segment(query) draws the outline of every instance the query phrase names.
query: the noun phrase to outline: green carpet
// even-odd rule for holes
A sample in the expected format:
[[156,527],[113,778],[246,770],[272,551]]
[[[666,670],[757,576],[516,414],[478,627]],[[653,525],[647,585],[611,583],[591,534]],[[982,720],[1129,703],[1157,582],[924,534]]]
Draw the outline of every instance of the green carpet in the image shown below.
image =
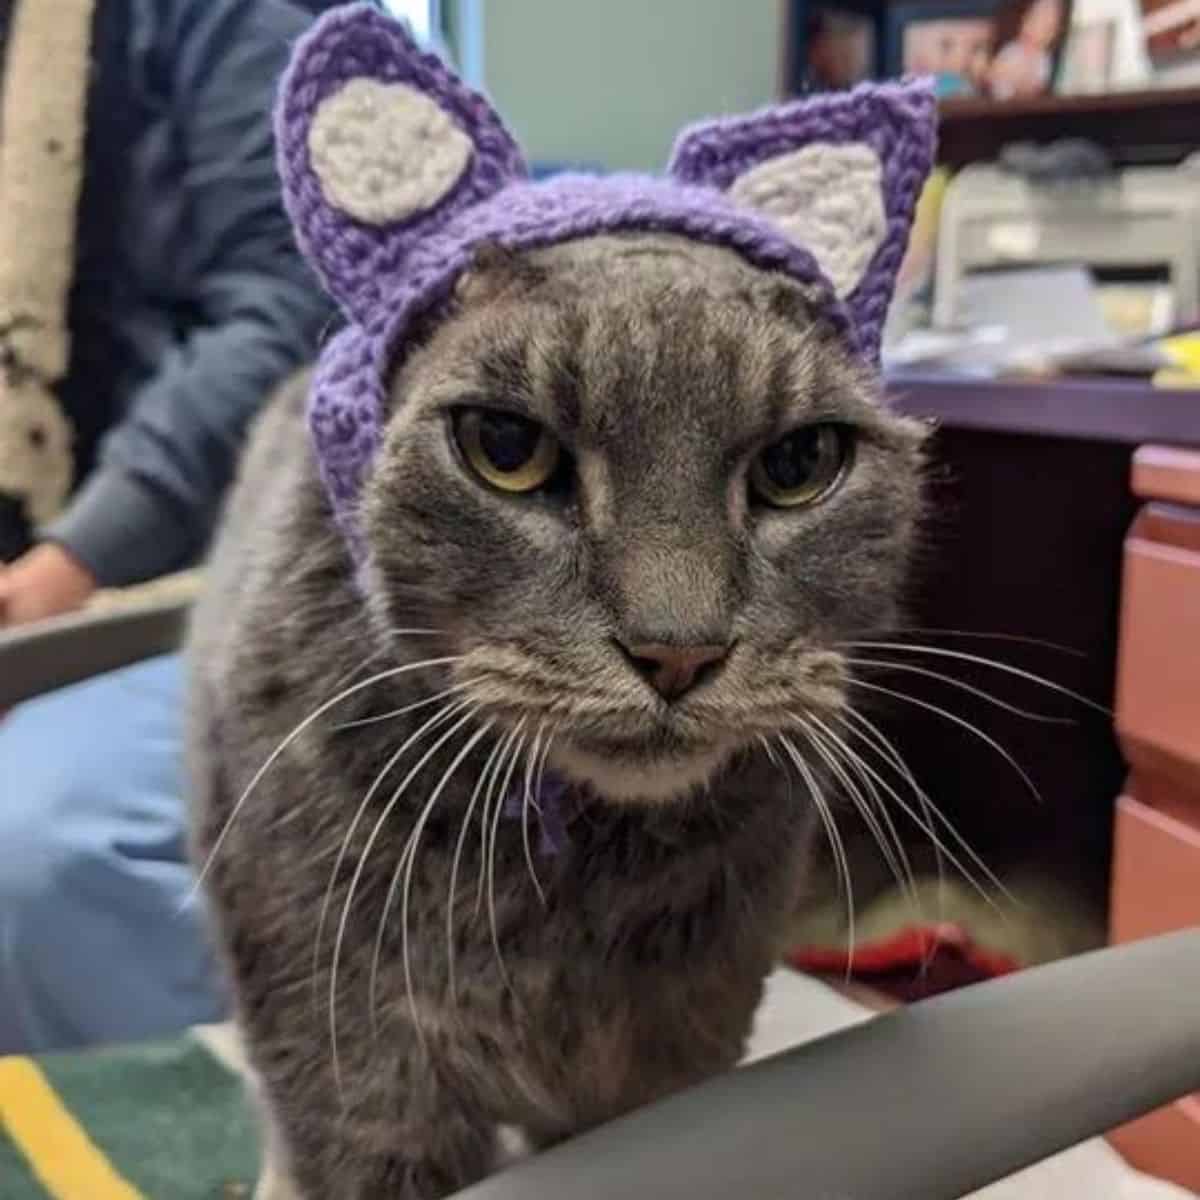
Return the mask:
[[256,1131],[242,1082],[195,1037],[129,1048],[28,1059],[0,1059],[0,1198],[8,1200],[249,1200],[257,1170]]

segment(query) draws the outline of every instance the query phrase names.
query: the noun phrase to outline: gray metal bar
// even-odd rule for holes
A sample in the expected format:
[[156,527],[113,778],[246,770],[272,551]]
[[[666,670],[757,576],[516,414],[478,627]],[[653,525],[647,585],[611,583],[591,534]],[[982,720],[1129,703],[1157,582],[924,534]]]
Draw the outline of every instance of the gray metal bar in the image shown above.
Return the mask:
[[0,631],[0,710],[41,694],[178,648],[182,640],[190,604],[184,600],[171,600],[136,608],[78,614]]
[[953,1200],[1200,1087],[1200,928],[1074,958],[926,1001],[708,1082],[526,1161],[459,1194],[459,1200],[796,1200]]

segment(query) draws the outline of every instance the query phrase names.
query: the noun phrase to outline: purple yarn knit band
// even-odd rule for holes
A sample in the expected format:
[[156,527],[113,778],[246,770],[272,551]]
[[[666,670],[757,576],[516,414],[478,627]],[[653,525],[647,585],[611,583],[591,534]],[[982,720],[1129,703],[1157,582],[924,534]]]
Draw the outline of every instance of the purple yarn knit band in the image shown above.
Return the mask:
[[[520,151],[487,102],[456,79],[439,60],[418,50],[401,26],[370,6],[354,5],[324,16],[299,46],[284,82],[277,117],[279,153],[286,200],[302,248],[351,321],[321,354],[310,404],[310,424],[320,467],[337,518],[360,564],[364,555],[354,509],[383,434],[386,390],[415,319],[442,306],[484,243],[522,250],[615,230],[668,232],[732,249],[757,266],[787,274],[817,289],[825,313],[851,350],[873,364],[917,199],[933,160],[935,101],[926,83],[872,85],[693,127],[680,134],[666,176],[564,176],[530,184]],[[868,205],[870,242],[864,254],[855,220],[862,220],[861,188],[877,183]],[[820,264],[843,274],[850,262],[849,284],[837,289]],[[759,212],[746,204],[745,195],[765,198]],[[854,192],[838,193],[839,171]],[[787,212],[789,195],[809,198]]]

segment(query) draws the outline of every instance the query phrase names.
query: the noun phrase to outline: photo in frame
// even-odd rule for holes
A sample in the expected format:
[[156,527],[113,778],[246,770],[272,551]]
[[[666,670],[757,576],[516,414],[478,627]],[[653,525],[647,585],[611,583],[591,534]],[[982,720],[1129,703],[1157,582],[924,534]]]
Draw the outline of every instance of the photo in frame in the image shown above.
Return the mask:
[[888,9],[887,68],[890,74],[929,74],[935,78],[939,94],[944,97],[972,97],[1005,100],[1026,99],[1052,92],[1071,16],[1071,0],[969,0],[965,2],[898,4]]
[[1140,0],[1146,51],[1154,70],[1160,70],[1200,60],[1200,5],[1193,0]]
[[877,55],[876,22],[871,16],[848,8],[818,4],[807,8],[805,16],[803,77],[806,85],[813,90],[841,90],[871,78],[876,70]]
[[1076,23],[1069,31],[1058,76],[1058,90],[1065,94],[1079,95],[1101,93],[1111,90],[1115,83],[1115,64],[1118,29],[1116,20],[1097,20],[1084,23]]
[[1047,94],[1053,91],[1063,50],[1071,23],[1071,0],[1002,0],[995,13],[993,35],[994,52],[989,66],[986,93],[990,98],[998,100],[1026,99]]

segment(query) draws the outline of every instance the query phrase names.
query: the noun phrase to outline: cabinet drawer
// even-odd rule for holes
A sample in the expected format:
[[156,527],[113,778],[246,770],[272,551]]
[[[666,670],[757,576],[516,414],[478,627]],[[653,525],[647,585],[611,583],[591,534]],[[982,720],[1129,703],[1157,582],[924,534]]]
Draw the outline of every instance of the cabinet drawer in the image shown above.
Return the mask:
[[[1125,795],[1118,800],[1115,833],[1111,917],[1113,942],[1129,941],[1200,924],[1200,828]],[[1110,1133],[1110,1141],[1132,1166],[1200,1193],[1200,1095],[1189,1097]]]
[[1172,776],[1200,799],[1200,549],[1154,541],[1135,532],[1126,541],[1117,686],[1116,723],[1124,752],[1135,768]]
[[1131,941],[1200,924],[1200,827],[1148,806],[1128,794],[1118,799],[1114,845],[1111,917],[1113,942]]
[[1148,445],[1139,448],[1134,457],[1132,476],[1132,489],[1136,495],[1145,499],[1164,501],[1175,504],[1200,506],[1200,451],[1160,445]]
[[1136,1168],[1163,1178],[1200,1194],[1200,1097],[1193,1096],[1112,1132],[1109,1136],[1112,1144]]

